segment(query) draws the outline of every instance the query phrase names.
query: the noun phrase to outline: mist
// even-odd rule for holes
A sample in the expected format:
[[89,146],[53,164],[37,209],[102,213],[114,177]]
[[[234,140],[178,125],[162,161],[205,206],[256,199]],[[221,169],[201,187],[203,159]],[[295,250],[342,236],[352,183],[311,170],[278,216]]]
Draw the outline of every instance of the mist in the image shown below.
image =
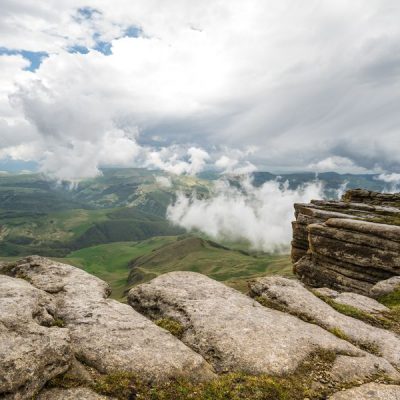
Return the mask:
[[216,240],[237,241],[247,241],[252,249],[268,252],[279,252],[283,253],[288,251],[291,239],[291,222],[294,218],[293,202],[308,202],[312,199],[323,199],[323,183],[317,180],[294,189],[290,189],[287,182],[268,181],[259,187],[255,187],[249,178],[245,178],[238,187],[234,187],[226,181],[217,181],[212,196],[206,199],[198,199],[194,193],[190,198],[179,192],[176,201],[167,208],[167,218],[174,224],[184,228],[188,231],[199,231]]

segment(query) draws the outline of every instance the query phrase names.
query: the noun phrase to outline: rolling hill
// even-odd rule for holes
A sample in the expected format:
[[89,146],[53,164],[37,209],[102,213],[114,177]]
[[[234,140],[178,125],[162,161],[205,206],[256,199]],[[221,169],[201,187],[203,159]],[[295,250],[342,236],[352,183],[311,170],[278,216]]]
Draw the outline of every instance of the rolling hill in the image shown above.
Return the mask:
[[[288,256],[250,253],[240,250],[247,248],[241,243],[227,243],[225,247],[204,238],[183,235],[183,230],[171,225],[165,218],[166,209],[176,197],[177,191],[189,195],[195,192],[197,197],[208,197],[212,192],[213,182],[221,176],[213,171],[202,172],[199,177],[170,175],[164,172],[133,168],[103,169],[101,176],[81,181],[76,184],[52,181],[40,174],[10,174],[0,175],[0,258],[15,257],[36,254],[66,260],[108,281],[114,290],[114,297],[121,298],[128,286],[146,281],[159,274],[179,269],[201,272],[243,290],[246,286],[245,279],[277,272],[290,275],[291,268]],[[372,175],[342,175],[334,173],[323,173],[318,176],[325,184],[326,196],[331,198],[346,181],[348,188],[357,187],[384,191],[386,184]],[[257,172],[253,174],[253,185],[258,186],[269,180],[288,181],[290,189],[315,179],[315,174],[309,173],[284,174],[279,176],[266,172]],[[228,175],[225,179],[232,185],[239,186],[240,176]]]
[[140,256],[130,262],[130,270],[128,281],[130,286],[148,281],[161,274],[177,270],[184,270],[202,273],[219,281],[223,281],[229,285],[243,291],[247,290],[246,280],[260,276],[270,275],[278,272],[283,275],[292,276],[292,268],[290,259],[288,255],[250,253],[242,250],[235,250],[196,236],[180,236],[174,241],[168,242],[148,254]]

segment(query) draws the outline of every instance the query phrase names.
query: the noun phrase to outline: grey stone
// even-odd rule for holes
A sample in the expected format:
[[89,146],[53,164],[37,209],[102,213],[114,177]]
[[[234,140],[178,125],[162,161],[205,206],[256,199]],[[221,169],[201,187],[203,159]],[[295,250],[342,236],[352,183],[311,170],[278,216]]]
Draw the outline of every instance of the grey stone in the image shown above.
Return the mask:
[[345,341],[340,339],[316,325],[307,323],[293,316],[262,306],[257,302],[233,289],[200,274],[191,272],[172,272],[160,276],[145,284],[140,285],[130,290],[127,301],[136,309],[154,319],[162,317],[176,319],[184,328],[182,340],[212,363],[218,372],[231,371],[241,371],[254,374],[263,373],[274,375],[283,375],[292,373],[309,356],[317,350],[326,350],[345,355],[350,359],[364,360],[368,367],[368,373],[373,369],[379,369],[398,379],[399,375],[387,361],[379,357],[371,356]]
[[396,290],[400,290],[400,276],[394,276],[390,278],[385,280],[380,281],[373,286],[370,290],[369,294],[373,297],[378,297],[386,295],[391,293]]
[[315,290],[315,292],[332,299],[337,303],[350,306],[368,314],[381,314],[390,311],[387,307],[375,300],[369,297],[354,293],[348,292],[344,292],[340,293],[331,289],[327,288],[320,288]]
[[35,288],[26,281],[21,279],[0,275],[0,397],[7,399],[31,399],[37,391],[41,389],[47,381],[67,370],[72,359],[72,352],[68,330],[51,327],[55,310],[55,305],[50,296],[41,290]]
[[45,390],[38,395],[37,400],[112,400],[111,397],[101,395],[87,388],[79,388],[61,389],[55,388],[53,389]]
[[400,400],[400,386],[394,385],[388,385],[376,383],[368,383],[357,387],[345,390],[338,392],[328,398],[331,400]]
[[160,328],[127,305],[108,298],[110,291],[106,283],[80,269],[41,257],[31,257],[17,263],[9,274],[23,274],[34,286],[50,293],[57,305],[57,314],[63,321],[70,334],[73,351],[77,359],[103,373],[108,373],[118,370],[133,372],[148,380],[163,380],[178,376],[201,380],[211,379],[214,375],[211,366],[201,357],[168,332]]
[[325,329],[334,330],[339,330],[350,341],[367,347],[376,347],[383,357],[396,367],[400,368],[400,337],[392,332],[372,326],[354,318],[341,314],[305,288],[301,282],[281,277],[265,277],[257,279],[250,283],[251,296],[261,296],[282,306],[289,312],[302,316],[312,321]]

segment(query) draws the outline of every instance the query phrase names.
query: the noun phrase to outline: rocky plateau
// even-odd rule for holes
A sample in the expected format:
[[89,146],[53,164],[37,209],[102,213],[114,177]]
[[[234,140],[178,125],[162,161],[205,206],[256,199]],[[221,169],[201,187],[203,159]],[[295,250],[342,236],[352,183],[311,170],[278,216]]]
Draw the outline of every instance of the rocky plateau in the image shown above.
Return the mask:
[[16,262],[0,264],[0,399],[27,400],[177,399],[220,400],[375,399],[400,400],[400,195],[380,194],[357,189],[345,194],[341,201],[313,201],[309,204],[296,204],[293,226],[292,259],[297,280],[276,276],[260,278],[250,281],[247,295],[198,273],[177,271],[161,275],[128,291],[128,305],[109,299],[110,289],[105,282],[75,267],[38,256],[27,257]]

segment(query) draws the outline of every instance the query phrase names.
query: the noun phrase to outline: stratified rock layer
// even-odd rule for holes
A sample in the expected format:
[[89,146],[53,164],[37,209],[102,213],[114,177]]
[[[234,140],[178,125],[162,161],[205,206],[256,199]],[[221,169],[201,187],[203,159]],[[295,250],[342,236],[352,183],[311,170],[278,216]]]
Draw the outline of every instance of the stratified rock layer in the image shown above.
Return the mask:
[[368,294],[372,287],[378,282],[400,274],[400,195],[381,194],[362,190],[354,190],[346,193],[341,201],[313,201],[309,204],[295,204],[295,215],[296,219],[293,223],[292,259],[294,263],[294,272],[308,285],[319,287],[326,286],[342,291],[351,291],[363,294]]
[[200,274],[189,272],[173,272],[157,277],[148,283],[137,286],[129,291],[128,302],[137,310],[153,319],[170,318],[179,322],[184,330],[182,341],[206,358],[218,372],[235,371],[258,374],[263,373],[274,375],[283,375],[293,373],[300,364],[315,351],[330,351],[336,354],[340,367],[336,368],[335,376],[344,381],[352,380],[360,375],[364,378],[382,372],[397,379],[399,375],[387,360],[370,355],[314,324],[307,323],[294,316],[262,306],[257,302],[233,289]]

